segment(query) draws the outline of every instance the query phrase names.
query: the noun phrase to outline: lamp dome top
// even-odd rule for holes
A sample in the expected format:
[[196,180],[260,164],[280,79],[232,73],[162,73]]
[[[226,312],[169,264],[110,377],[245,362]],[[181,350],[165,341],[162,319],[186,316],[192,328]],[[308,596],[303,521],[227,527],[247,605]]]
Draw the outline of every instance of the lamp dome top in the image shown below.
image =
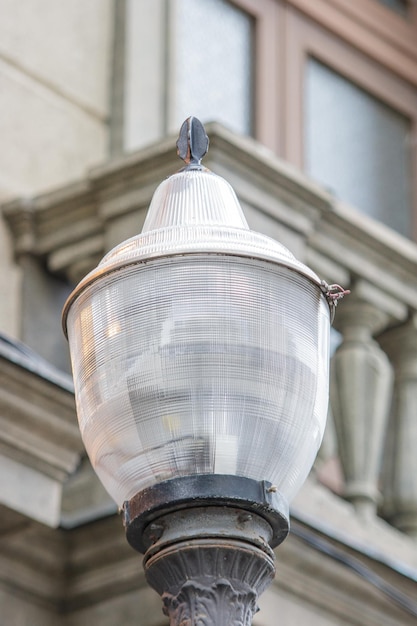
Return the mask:
[[268,261],[291,269],[312,281],[321,288],[322,283],[317,275],[308,267],[296,259],[284,245],[269,237],[250,229],[233,188],[225,179],[201,165],[201,160],[207,151],[209,141],[202,123],[197,119],[191,116],[183,123],[177,143],[177,152],[186,164],[181,170],[164,180],[156,189],[149,207],[142,232],[123,242],[106,254],[97,267],[82,280],[69,298],[64,308],[63,317],[64,331],[68,311],[75,298],[89,285],[103,276],[131,265],[153,259],[179,255],[202,254],[231,255]]

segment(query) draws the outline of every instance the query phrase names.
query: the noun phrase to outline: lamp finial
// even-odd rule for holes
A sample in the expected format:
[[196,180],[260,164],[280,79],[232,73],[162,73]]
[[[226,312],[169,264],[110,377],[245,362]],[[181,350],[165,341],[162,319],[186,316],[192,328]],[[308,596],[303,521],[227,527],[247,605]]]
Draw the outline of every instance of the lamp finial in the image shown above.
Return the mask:
[[187,166],[196,167],[201,167],[201,161],[208,150],[209,140],[204,127],[200,120],[191,116],[185,120],[181,127],[177,144],[177,155],[185,162]]

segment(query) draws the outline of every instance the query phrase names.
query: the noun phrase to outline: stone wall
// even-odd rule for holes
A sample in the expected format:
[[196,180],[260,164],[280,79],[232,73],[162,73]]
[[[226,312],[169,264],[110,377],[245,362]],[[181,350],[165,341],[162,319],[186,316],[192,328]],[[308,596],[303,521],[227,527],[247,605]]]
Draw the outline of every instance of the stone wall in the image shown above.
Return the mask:
[[[108,151],[109,92],[112,44],[113,0],[72,0],[66,3],[53,0],[0,0],[0,133],[2,144],[0,155],[0,199],[32,195],[75,179],[84,174],[87,168],[104,159]],[[21,272],[14,262],[8,233],[0,220],[0,292],[4,295],[0,299],[0,329],[15,337],[23,337],[20,313],[22,307]]]

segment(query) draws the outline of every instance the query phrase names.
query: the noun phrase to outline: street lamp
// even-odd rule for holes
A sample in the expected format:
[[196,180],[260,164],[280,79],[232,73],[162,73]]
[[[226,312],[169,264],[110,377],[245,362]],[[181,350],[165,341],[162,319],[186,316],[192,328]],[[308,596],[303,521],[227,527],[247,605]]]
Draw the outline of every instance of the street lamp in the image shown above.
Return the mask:
[[191,117],[182,126],[177,146],[185,167],[156,188],[142,232],[116,247],[81,281],[64,306],[63,323],[69,340],[80,430],[93,467],[108,491],[123,510],[128,542],[143,554],[147,580],[161,595],[171,625],[250,625],[259,595],[272,580],[275,572],[273,550],[288,534],[288,502],[302,484],[310,470],[322,438],[326,418],[328,391],[328,343],[331,312],[342,292],[327,286],[281,244],[249,229],[232,187],[200,164],[209,144],[202,124]]

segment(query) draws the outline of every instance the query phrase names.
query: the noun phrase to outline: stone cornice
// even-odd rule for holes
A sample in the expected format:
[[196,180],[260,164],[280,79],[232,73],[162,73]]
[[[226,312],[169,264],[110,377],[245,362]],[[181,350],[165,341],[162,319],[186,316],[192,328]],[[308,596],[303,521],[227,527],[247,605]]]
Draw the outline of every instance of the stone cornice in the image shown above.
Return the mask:
[[0,421],[2,425],[0,432],[0,446],[4,452],[10,447],[10,457],[24,456],[28,465],[46,473],[52,477],[63,481],[77,466],[83,448],[75,416],[74,396],[71,392],[61,388],[23,368],[12,363],[7,359],[0,357],[0,375],[2,390],[0,397]]
[[[277,551],[277,573],[274,585],[276,592],[283,596],[290,594],[301,602],[314,606],[316,610],[321,609],[326,616],[333,616],[337,623],[373,626],[391,626],[403,624],[412,625],[415,618],[399,607],[381,593],[373,584],[330,556],[315,550],[290,533],[290,537]],[[382,566],[368,557],[337,542],[329,541],[325,538],[327,545],[336,550],[341,559],[353,560],[372,576],[376,574],[383,581],[392,585],[394,589],[400,590],[412,601],[415,594],[415,582],[391,571],[388,567]],[[313,533],[312,538],[320,540],[320,534]],[[294,523],[294,532],[298,527],[298,523]]]
[[[113,516],[69,530],[53,530],[35,522],[24,523],[24,518],[13,518],[0,536],[0,585],[16,595],[20,594],[60,614],[71,615],[74,611],[108,602],[113,598],[120,598],[134,591],[137,599],[140,594],[154,594],[146,586],[139,555],[127,545],[120,516]],[[412,626],[415,618],[396,606],[367,580],[361,577],[337,560],[305,544],[293,533],[277,550],[277,576],[272,588],[261,597],[261,615],[271,615],[281,595],[288,602],[301,603],[305,606],[332,616],[341,623],[372,626]],[[365,568],[413,600],[415,581],[367,555],[333,538],[330,543],[343,557],[356,559]],[[404,550],[416,551],[412,542],[404,537],[395,537],[395,531],[388,528],[387,533],[392,535],[394,544],[402,541]],[[321,533],[310,526],[313,539],[320,539]],[[141,616],[142,605],[135,600],[137,619]],[[330,511],[332,496],[328,496],[324,517]],[[294,530],[307,527],[297,521],[294,525]],[[273,623],[271,616],[266,623]]]
[[[381,305],[387,296],[387,311],[395,324],[407,317],[408,308],[417,309],[417,246],[390,229],[346,206],[294,168],[278,159],[268,150],[251,139],[235,135],[214,122],[207,126],[211,147],[205,161],[208,167],[226,178],[237,192],[252,227],[282,241],[302,260],[308,263],[327,280],[348,282],[360,279],[372,284],[379,292]],[[124,239],[140,231],[153,191],[164,178],[178,169],[180,165],[175,156],[175,138],[171,137],[140,151],[120,157],[90,171],[87,179],[32,199],[20,199],[4,204],[1,209],[13,235],[15,255],[31,254],[44,258],[51,272],[63,275],[74,283],[94,267],[107,250]]]
[[76,421],[74,398],[70,378],[47,364],[28,349],[2,337],[0,346],[0,463],[2,474],[7,476],[7,480],[2,480],[0,488],[0,502],[32,518],[53,526],[59,525],[61,513],[61,501],[63,485],[75,471],[85,453]]

